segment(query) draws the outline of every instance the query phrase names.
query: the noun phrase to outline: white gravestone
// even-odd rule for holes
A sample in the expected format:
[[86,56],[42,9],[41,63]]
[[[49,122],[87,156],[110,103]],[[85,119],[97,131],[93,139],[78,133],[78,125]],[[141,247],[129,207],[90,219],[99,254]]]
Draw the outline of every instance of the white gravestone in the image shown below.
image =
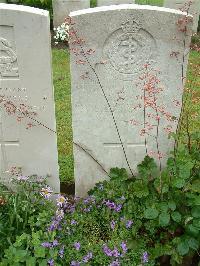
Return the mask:
[[[183,88],[182,69],[182,61],[184,52],[188,55],[191,32],[191,22],[188,22],[186,35],[182,30],[183,25],[178,25],[180,21],[185,20],[186,15],[180,11],[151,6],[135,5],[122,5],[118,6],[100,7],[93,9],[74,12],[70,14],[72,20],[71,31],[71,64],[72,86],[72,118],[74,149],[76,195],[83,196],[97,182],[106,178],[110,168],[115,167],[126,168],[130,174],[135,174],[137,165],[147,154],[156,158],[159,167],[163,167],[173,145],[173,141],[168,139],[168,132],[176,129],[178,118],[180,113]],[[186,69],[187,61],[185,57],[184,74]],[[191,15],[188,20],[192,20]]]
[[98,7],[101,6],[118,5],[119,4],[134,4],[135,2],[135,0],[97,0],[97,5]]
[[13,173],[19,174],[30,175],[36,174],[43,177],[49,175],[49,184],[57,191],[59,191],[59,180],[57,150],[56,135],[56,130],[51,63],[50,37],[49,16],[48,11],[17,5],[0,4],[0,179],[7,182]]
[[198,24],[200,13],[200,0],[165,0],[164,3],[165,8],[178,9],[182,11],[186,12],[188,11],[192,16],[193,14],[193,32],[195,33],[197,32]]
[[73,11],[90,8],[90,0],[53,0],[53,21],[54,27],[56,27],[60,26],[69,15],[70,12]]

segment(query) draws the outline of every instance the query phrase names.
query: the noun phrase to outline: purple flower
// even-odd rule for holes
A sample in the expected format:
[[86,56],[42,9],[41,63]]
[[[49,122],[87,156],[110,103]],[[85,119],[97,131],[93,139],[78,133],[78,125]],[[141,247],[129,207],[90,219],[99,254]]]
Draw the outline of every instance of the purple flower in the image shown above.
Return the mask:
[[131,228],[131,227],[133,223],[133,221],[132,220],[128,220],[126,223],[126,227],[127,229]]
[[74,243],[74,247],[78,252],[80,250],[81,246],[82,245],[78,242],[76,242]]
[[142,256],[142,263],[148,263],[149,259],[149,256],[147,252],[145,251]]
[[112,256],[115,257],[120,257],[121,255],[116,247],[115,247],[113,251],[112,252]]
[[104,244],[103,247],[103,251],[105,254],[106,255],[110,257],[112,257],[112,251],[109,247],[108,249],[108,246]]
[[85,263],[87,263],[91,258],[92,260],[93,255],[92,252],[87,252],[89,253],[85,256],[84,256],[82,261]]
[[110,224],[112,230],[114,230],[115,226],[115,224],[116,224],[114,220],[112,220]]
[[83,200],[83,203],[86,204],[95,203],[95,197],[93,196],[89,196]]
[[58,241],[56,240],[54,240],[52,244],[52,247],[55,247],[59,245]]
[[122,204],[118,204],[115,208],[116,213],[117,212],[120,212],[122,208]]
[[60,258],[63,258],[64,254],[64,246],[59,250],[59,254]]
[[128,249],[126,244],[127,243],[123,242],[121,243],[121,247],[123,251],[123,253],[126,253]]
[[73,218],[71,221],[71,225],[76,225],[77,224],[77,220],[76,222]]
[[53,192],[53,191],[49,186],[45,186],[47,187],[42,188],[40,194],[41,195],[46,199],[50,199],[49,198]]
[[115,203],[109,200],[107,201],[105,201],[105,205],[109,208],[111,209],[115,209],[116,206]]
[[57,211],[56,209],[56,217],[61,220],[62,219],[64,218],[64,211],[62,209],[58,209]]
[[62,207],[63,207],[64,204],[68,202],[67,201],[68,199],[61,195],[58,195],[57,200],[56,198],[57,204],[57,206]]
[[48,265],[50,266],[54,266],[54,260],[53,259],[49,259],[48,261]]
[[71,266],[80,266],[80,263],[77,261],[72,261],[70,265]]
[[45,242],[40,245],[46,248],[51,248],[52,246],[52,244],[48,242]]
[[89,208],[84,208],[83,211],[86,212],[90,212],[92,207],[92,206],[87,207]]
[[120,266],[120,263],[118,259],[114,261],[108,266]]

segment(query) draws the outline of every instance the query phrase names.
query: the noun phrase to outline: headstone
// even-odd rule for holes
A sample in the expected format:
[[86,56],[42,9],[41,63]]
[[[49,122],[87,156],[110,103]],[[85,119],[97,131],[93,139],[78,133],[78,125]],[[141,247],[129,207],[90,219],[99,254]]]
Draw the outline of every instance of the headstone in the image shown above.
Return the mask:
[[190,13],[192,16],[193,14],[193,32],[195,33],[197,32],[198,24],[200,13],[200,0],[165,0],[164,2],[164,6],[168,8],[174,9],[178,9],[182,11]]
[[176,10],[171,10],[161,7],[137,5],[121,5],[117,6],[101,7],[71,13],[71,38],[70,42],[72,86],[72,120],[74,149],[76,194],[83,197],[95,183],[108,177],[109,169],[113,167],[126,168],[131,175],[136,173],[136,166],[147,154],[156,158],[159,167],[163,167],[173,145],[173,141],[168,139],[168,132],[176,129],[181,107],[181,102],[183,89],[182,64],[185,72],[187,63],[187,58],[182,62],[184,53],[188,54],[191,31],[192,17],[187,18],[187,35],[182,30],[183,24],[186,19],[186,14]]
[[54,27],[56,27],[60,26],[69,15],[70,12],[73,11],[90,8],[90,0],[53,0],[53,21]]
[[55,191],[59,191],[59,181],[56,136],[56,128],[54,106],[54,100],[51,65],[50,34],[49,16],[47,11],[29,7],[16,5],[0,4],[0,176],[1,180],[8,182],[9,178],[14,174],[32,175],[36,174],[45,177],[49,175],[49,184],[53,187]]
[[97,6],[107,6],[112,5],[127,4],[134,4],[135,2],[135,0],[97,0]]

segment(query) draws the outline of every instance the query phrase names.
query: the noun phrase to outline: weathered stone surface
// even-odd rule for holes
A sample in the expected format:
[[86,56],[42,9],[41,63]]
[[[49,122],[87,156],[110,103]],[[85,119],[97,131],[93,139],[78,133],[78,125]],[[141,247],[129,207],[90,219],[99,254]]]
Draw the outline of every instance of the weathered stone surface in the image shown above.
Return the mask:
[[90,0],[53,0],[53,19],[54,27],[57,27],[61,25],[64,21],[66,17],[68,17],[70,12],[73,11],[90,8]]
[[[98,181],[108,177],[107,173],[111,167],[124,167],[135,174],[137,164],[142,160],[146,154],[154,156],[161,167],[165,164],[167,156],[173,145],[173,141],[168,139],[168,132],[176,129],[177,123],[181,108],[182,90],[183,92],[182,75],[183,55],[188,53],[191,31],[191,21],[187,26],[188,31],[186,35],[177,21],[184,21],[187,15],[180,11],[163,8],[138,5],[123,5],[104,7],[70,13],[72,18],[71,63],[72,87],[72,106],[73,128],[76,194],[82,196]],[[184,68],[186,69],[187,59],[185,58]]]
[[198,24],[200,13],[200,0],[165,0],[164,2],[164,6],[168,8],[174,9],[178,9],[185,12],[189,12],[192,16],[193,14],[193,32],[197,32]]
[[59,191],[59,181],[56,136],[56,127],[54,109],[54,101],[52,77],[51,64],[50,37],[49,16],[47,11],[24,6],[0,4],[0,178],[7,182],[14,172],[20,172],[21,168],[23,175],[31,175],[36,174],[42,176],[50,175],[49,182],[56,191]]
[[106,6],[111,5],[126,4],[134,4],[135,2],[135,0],[97,0],[97,6]]

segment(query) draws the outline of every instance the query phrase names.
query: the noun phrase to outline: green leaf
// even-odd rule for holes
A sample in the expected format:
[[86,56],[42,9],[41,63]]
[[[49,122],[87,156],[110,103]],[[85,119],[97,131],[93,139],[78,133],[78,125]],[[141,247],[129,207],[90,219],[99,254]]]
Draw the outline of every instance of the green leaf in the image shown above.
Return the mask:
[[148,156],[145,156],[144,160],[137,166],[139,175],[143,180],[146,179],[154,179],[158,170],[157,164],[156,163],[154,159]]
[[38,258],[45,258],[45,248],[43,247],[35,247],[34,254],[35,257]]
[[200,218],[200,206],[195,206],[194,209],[193,207],[191,212],[193,217],[198,218]]
[[189,234],[195,237],[198,237],[200,233],[199,229],[193,225],[191,224],[189,224],[186,228],[186,229],[188,233]]
[[29,266],[35,266],[36,264],[36,259],[33,257],[28,257],[28,259],[26,261],[26,265]]
[[172,220],[178,223],[181,222],[181,218],[182,218],[180,213],[178,211],[174,211],[176,212],[171,213],[171,216]]
[[113,168],[110,170],[110,174],[109,175],[111,180],[119,179],[120,180],[127,180],[128,178],[128,174],[126,170],[127,169],[121,168],[122,169],[118,168]]
[[170,208],[173,212],[176,208],[176,203],[173,201],[169,201],[168,204],[169,210]]
[[182,256],[186,255],[189,251],[189,246],[187,242],[185,241],[183,241],[179,243],[177,247],[178,253]]
[[170,215],[169,214],[165,212],[166,213],[161,213],[159,216],[159,224],[160,226],[164,226],[164,227],[168,225],[170,221]]
[[135,181],[133,185],[133,194],[137,197],[139,198],[146,197],[149,195],[149,191],[147,187],[147,185],[146,185],[141,181],[143,180],[137,180],[139,181]]
[[185,183],[185,180],[180,178],[177,178],[173,180],[172,185],[172,186],[176,188],[180,188],[184,187]]
[[189,247],[194,250],[198,250],[199,246],[199,242],[195,239],[194,238],[190,238],[188,242]]
[[154,208],[147,208],[144,212],[144,217],[147,219],[156,219],[158,216],[159,212]]

